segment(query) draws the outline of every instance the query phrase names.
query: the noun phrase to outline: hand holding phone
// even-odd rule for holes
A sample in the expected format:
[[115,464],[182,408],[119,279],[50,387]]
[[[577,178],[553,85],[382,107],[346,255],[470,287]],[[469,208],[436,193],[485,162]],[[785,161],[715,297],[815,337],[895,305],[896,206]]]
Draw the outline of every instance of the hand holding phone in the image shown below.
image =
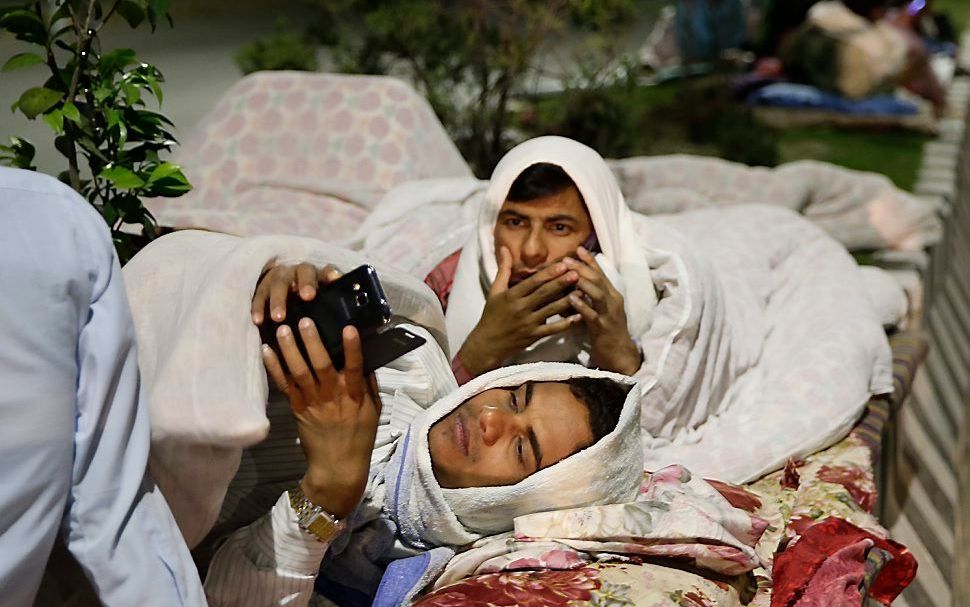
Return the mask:
[[[305,285],[297,285],[297,293],[291,288],[285,303],[285,315],[278,315],[271,298],[271,319],[263,321],[260,325],[262,340],[278,354],[281,352],[277,337],[278,326],[287,325],[295,337],[300,335],[297,324],[303,317],[312,320],[336,369],[343,369],[344,355],[341,333],[345,326],[354,326],[360,334],[365,373],[369,373],[425,343],[424,339],[400,327],[388,328],[387,324],[393,314],[374,267],[363,265],[346,274],[319,286],[314,297],[306,301]],[[296,343],[304,359],[308,361],[308,352],[302,340],[297,338]]]
[[[263,345],[263,360],[269,374],[279,390],[288,397],[301,445],[307,460],[307,471],[301,483],[302,490],[313,502],[340,519],[352,513],[363,494],[367,481],[370,461],[380,417],[381,403],[373,376],[363,372],[363,357],[359,335],[352,326],[342,330],[342,350],[346,352],[346,366],[341,372],[335,369],[313,323],[306,319],[298,323],[299,334],[294,334],[287,324],[278,327],[279,356],[267,345]],[[297,339],[304,344],[308,358],[297,348]],[[290,372],[283,372],[283,361]]]

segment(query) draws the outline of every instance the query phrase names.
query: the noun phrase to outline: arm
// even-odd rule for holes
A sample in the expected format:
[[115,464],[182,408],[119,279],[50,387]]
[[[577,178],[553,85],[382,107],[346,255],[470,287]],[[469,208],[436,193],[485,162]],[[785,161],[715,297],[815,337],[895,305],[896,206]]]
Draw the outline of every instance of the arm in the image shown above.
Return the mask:
[[[380,414],[380,404],[373,375],[365,379],[359,334],[351,327],[344,328],[343,339],[346,361],[343,371],[334,368],[313,323],[307,319],[300,319],[299,328],[309,359],[304,361],[289,326],[280,325],[277,335],[282,361],[272,349],[263,345],[263,360],[271,379],[288,398],[308,467],[299,489],[311,506],[319,507],[334,518],[342,520],[352,512],[363,495]],[[313,585],[322,559],[330,542],[340,531],[339,527],[330,535],[321,535],[314,525],[304,525],[290,503],[292,491],[281,496],[272,511],[254,523],[236,531],[216,553],[206,580],[206,592],[213,605],[306,605],[312,595]],[[289,286],[281,290],[284,298]],[[284,361],[289,373],[283,371]]]
[[283,493],[270,512],[251,524],[238,530],[230,536],[214,555],[205,582],[205,594],[211,607],[221,607],[285,605],[289,607],[305,607],[311,598],[315,580],[323,557],[329,545],[299,527],[295,511],[291,507],[288,493]]
[[592,254],[580,246],[577,250],[578,259],[566,258],[564,264],[581,275],[575,291],[569,295],[573,307],[582,317],[589,330],[592,345],[591,364],[599,368],[632,376],[638,371],[643,361],[640,349],[629,333],[623,298],[602,271]]
[[149,410],[141,392],[130,311],[112,243],[98,217],[79,227],[91,230],[91,250],[78,252],[94,257],[92,298],[78,340],[77,414],[71,489],[65,523],[66,544],[94,582],[102,602],[108,605],[198,605],[204,602],[197,571],[162,495],[147,476],[147,460],[150,441]]

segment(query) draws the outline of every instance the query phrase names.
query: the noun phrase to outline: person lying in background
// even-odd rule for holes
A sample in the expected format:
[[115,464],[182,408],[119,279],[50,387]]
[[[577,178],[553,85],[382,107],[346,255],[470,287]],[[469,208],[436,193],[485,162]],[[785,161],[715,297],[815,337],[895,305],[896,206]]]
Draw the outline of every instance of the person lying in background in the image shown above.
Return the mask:
[[905,12],[889,14],[889,9],[893,3],[889,0],[827,0],[813,4],[807,11],[804,23],[786,37],[778,51],[786,74],[793,79],[855,99],[892,91],[896,86],[901,86],[931,102],[939,115],[945,107],[945,92],[932,69],[925,45],[906,23]]
[[202,587],[188,551],[162,495],[146,473],[150,434],[148,409],[141,388],[130,312],[116,255],[105,223],[85,199],[53,178],[29,171],[0,168],[0,359],[0,586],[4,606],[32,606],[57,535],[82,567],[101,603],[110,606],[204,606]]
[[[433,403],[416,402],[401,390],[387,390],[382,400],[377,391],[383,372],[365,378],[358,332],[350,326],[343,330],[345,367],[335,369],[312,321],[303,318],[297,326],[309,360],[300,353],[295,334],[284,324],[277,329],[278,352],[263,344],[264,365],[280,393],[285,394],[296,428],[273,421],[266,444],[280,444],[275,454],[251,455],[254,467],[303,467],[302,478],[278,496],[272,508],[244,527],[235,529],[214,553],[204,585],[211,605],[306,605],[315,587],[340,604],[370,604],[385,566],[392,560],[431,550],[442,567],[454,548],[488,535],[510,530],[514,518],[528,513],[634,500],[642,478],[638,393],[631,380],[615,374],[559,364],[510,367],[487,374],[459,389],[455,384]],[[317,275],[325,282],[340,275],[333,269],[301,265],[292,271],[306,279],[299,284],[301,295],[313,299]],[[403,358],[419,359],[448,371],[448,362],[429,335],[428,343]],[[394,446],[375,462],[375,442],[380,424],[393,426]],[[302,461],[289,462],[295,437],[299,437]]]

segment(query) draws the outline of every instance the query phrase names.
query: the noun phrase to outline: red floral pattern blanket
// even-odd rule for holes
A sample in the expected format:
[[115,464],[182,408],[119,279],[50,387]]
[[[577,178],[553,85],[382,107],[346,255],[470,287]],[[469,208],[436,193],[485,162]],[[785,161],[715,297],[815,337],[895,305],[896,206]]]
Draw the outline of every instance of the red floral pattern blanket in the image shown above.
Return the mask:
[[422,607],[527,605],[536,607],[629,605],[699,607],[736,605],[809,607],[815,605],[861,605],[866,597],[887,604],[909,583],[915,573],[916,561],[905,548],[887,539],[887,534],[870,511],[876,500],[870,450],[855,433],[835,445],[743,487],[709,482],[730,504],[769,524],[754,546],[762,566],[741,575],[718,574],[689,560],[626,555],[620,562],[600,553],[601,560],[577,558],[567,548],[548,553],[542,563],[510,562],[498,566],[498,571],[463,578],[430,592],[416,604]]

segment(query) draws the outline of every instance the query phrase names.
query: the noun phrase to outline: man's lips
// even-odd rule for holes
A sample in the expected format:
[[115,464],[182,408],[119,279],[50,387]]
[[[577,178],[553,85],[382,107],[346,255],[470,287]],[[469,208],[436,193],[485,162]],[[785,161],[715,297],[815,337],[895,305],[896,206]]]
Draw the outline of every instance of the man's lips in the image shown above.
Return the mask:
[[469,445],[467,429],[461,414],[456,416],[455,427],[455,437],[458,448],[466,457],[469,453]]

